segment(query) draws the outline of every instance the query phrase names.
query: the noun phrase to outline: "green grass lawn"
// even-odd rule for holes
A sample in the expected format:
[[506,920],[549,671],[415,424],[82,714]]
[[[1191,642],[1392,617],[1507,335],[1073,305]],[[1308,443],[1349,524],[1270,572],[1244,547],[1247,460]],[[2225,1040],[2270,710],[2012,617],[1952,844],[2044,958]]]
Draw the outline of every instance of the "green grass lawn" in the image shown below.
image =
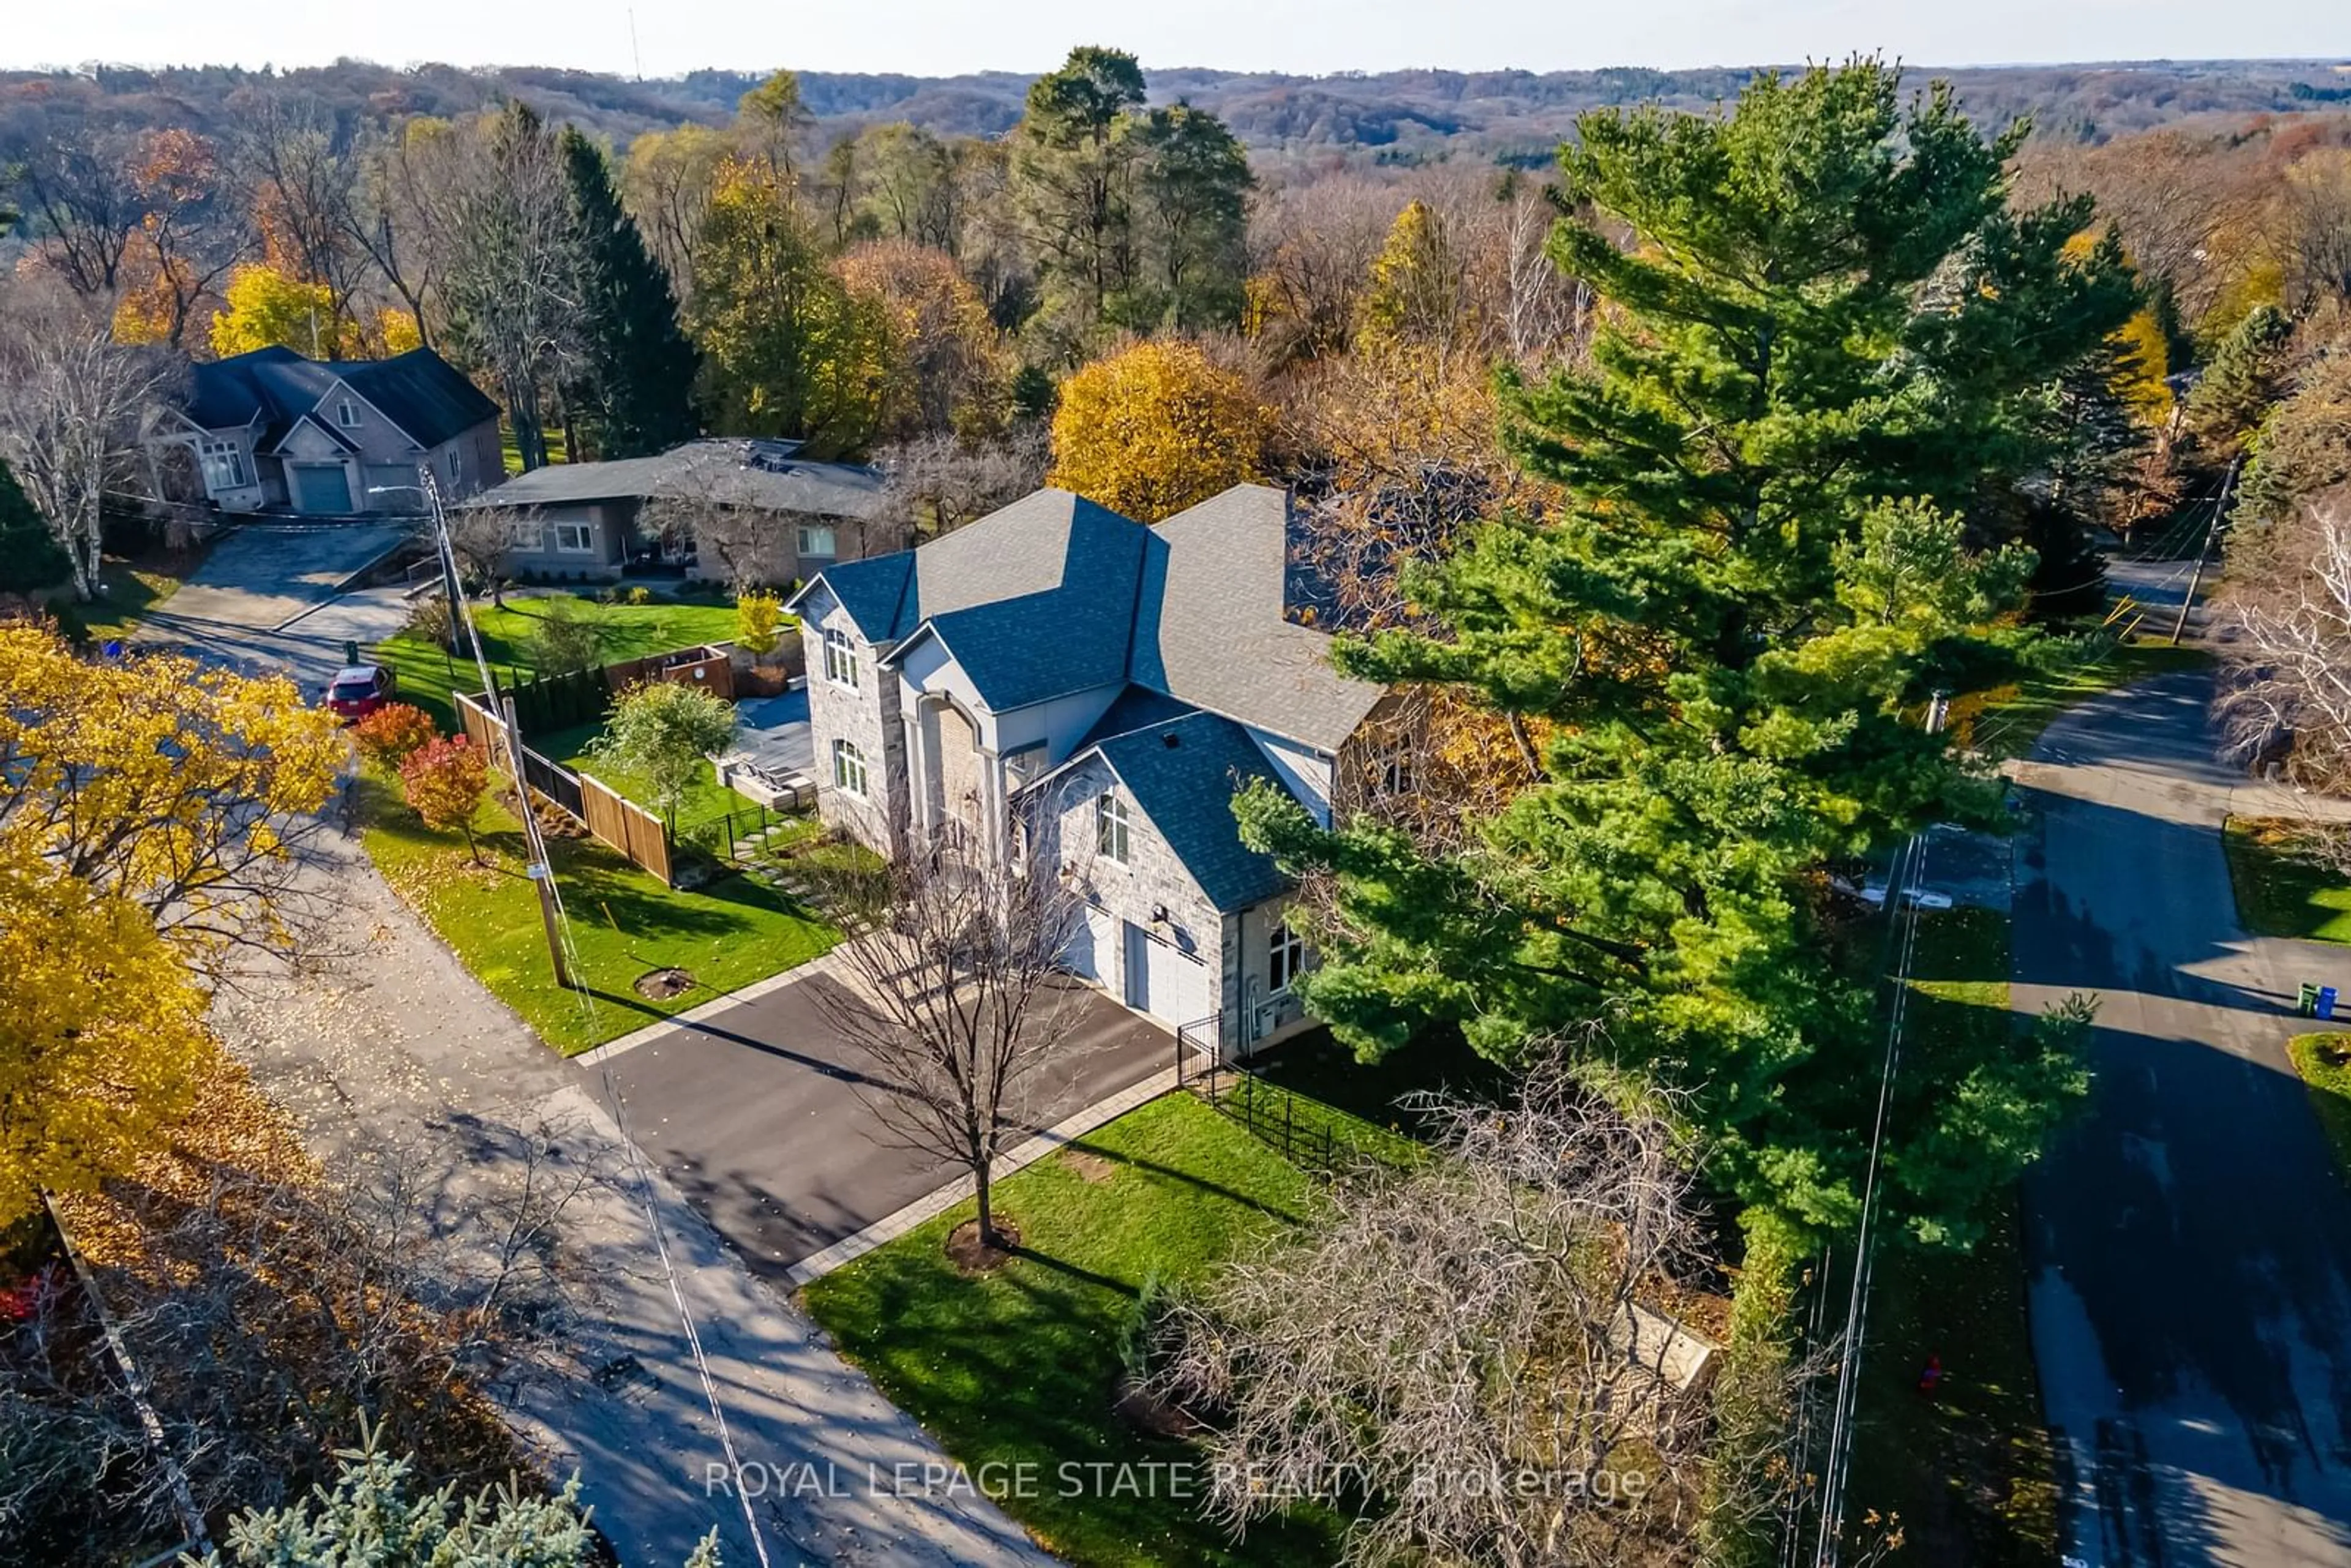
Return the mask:
[[1277,1225],[1308,1218],[1315,1197],[1311,1180],[1232,1122],[1185,1092],[1155,1101],[998,1186],[997,1210],[1021,1228],[1023,1254],[987,1277],[961,1277],[942,1251],[946,1236],[972,1212],[968,1203],[806,1288],[805,1301],[839,1345],[975,1474],[986,1464],[1036,1467],[1037,1495],[1001,1500],[1054,1552],[1088,1568],[1186,1568],[1205,1564],[1327,1564],[1335,1558],[1335,1523],[1308,1515],[1253,1528],[1238,1545],[1197,1515],[1193,1501],[1164,1496],[1061,1495],[1062,1466],[1196,1460],[1192,1446],[1139,1435],[1113,1412],[1121,1333],[1144,1281],[1196,1281],[1237,1246]]
[[2351,1181],[2351,1035],[2336,1031],[2323,1031],[2297,1036],[2289,1042],[2289,1056],[2307,1088],[2314,1110],[2334,1149],[2338,1170]]
[[203,549],[142,557],[135,560],[109,556],[101,563],[101,580],[107,590],[104,599],[89,604],[75,603],[70,586],[50,593],[50,607],[70,636],[76,633],[93,643],[130,638],[145,616],[166,602],[202,561]]
[[[502,420],[499,424],[504,470],[509,476],[525,471],[515,432],[510,424]],[[549,464],[556,465],[569,462],[566,432],[559,425],[544,429],[543,434]]]
[[[593,839],[551,841],[549,850],[590,1001],[554,985],[536,892],[521,871],[526,862],[520,826],[504,807],[486,800],[475,825],[487,866],[471,864],[461,835],[428,831],[399,799],[396,783],[371,774],[360,780],[367,851],[388,880],[478,978],[559,1050],[569,1055],[815,957],[838,940],[833,929],[774,892],[741,875],[728,875],[695,892],[670,890]],[[636,993],[632,982],[650,971],[672,967],[686,969],[700,984],[668,1001],[649,999]]]
[[[578,595],[552,595],[511,599],[504,609],[476,604],[473,614],[486,653],[502,682],[512,669],[528,677],[530,667],[532,637],[545,604],[556,598],[569,598],[601,632],[601,657],[608,664],[733,638],[737,613],[731,604],[690,603],[657,599],[644,605],[606,604]],[[403,633],[374,645],[371,656],[398,672],[402,698],[425,709],[446,732],[457,728],[451,692],[479,687],[471,661],[452,658],[437,646]],[[539,738],[527,734],[525,738],[537,747]]]
[[2351,881],[2305,852],[2296,824],[2285,820],[2231,817],[2224,825],[2222,842],[2241,923],[2252,933],[2351,945]]
[[[1870,1510],[1897,1517],[1907,1544],[1899,1560],[1953,1565],[2047,1563],[2056,1557],[2054,1456],[2043,1425],[2030,1340],[2018,1218],[2012,1193],[1971,1252],[1923,1251],[1888,1240],[1878,1255],[1869,1317],[1868,1347],[1858,1396],[1850,1517]],[[1906,1028],[1905,1059],[1917,1061],[1944,1049],[1973,1051],[2009,1039],[2017,1026],[2010,1009],[2009,922],[1996,912],[1963,908],[1925,915],[1921,919]],[[1928,1355],[1939,1356],[1947,1375],[1932,1399],[1915,1386]],[[1850,1258],[1840,1260],[1831,1288],[1841,1303]]]
[[1963,695],[1953,702],[1949,724],[1959,744],[1998,758],[2024,756],[2053,719],[2082,702],[2151,676],[2205,664],[2209,656],[2198,648],[2170,648],[2159,638],[2151,636],[2117,643],[2108,654],[2056,671],[2034,673],[2018,683]]
[[[716,770],[706,764],[701,768],[670,825],[674,838],[716,858],[726,852],[727,833],[757,826],[763,821],[757,804],[716,781]],[[665,815],[645,777],[590,750],[590,745],[601,733],[601,724],[590,724],[528,737],[530,745],[544,755],[576,771],[589,774],[662,817]],[[781,820],[770,812],[766,820],[771,822]]]

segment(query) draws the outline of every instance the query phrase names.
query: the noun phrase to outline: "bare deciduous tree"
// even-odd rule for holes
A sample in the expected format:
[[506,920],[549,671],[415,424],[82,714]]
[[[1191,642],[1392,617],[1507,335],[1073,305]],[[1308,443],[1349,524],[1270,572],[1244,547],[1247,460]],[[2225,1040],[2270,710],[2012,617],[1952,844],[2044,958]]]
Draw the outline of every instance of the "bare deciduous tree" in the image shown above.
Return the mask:
[[1695,1562],[1698,1500],[1709,1483],[1708,1345],[1668,1315],[1703,1252],[1685,1154],[1663,1122],[1624,1117],[1556,1071],[1541,1070],[1506,1107],[1423,1099],[1438,1132],[1437,1155],[1405,1170],[1368,1169],[1335,1183],[1315,1224],[1282,1234],[1170,1307],[1151,1335],[1150,1393],[1211,1427],[1208,1511],[1238,1530],[1303,1498],[1372,1503],[1348,1535],[1343,1560],[1352,1565],[1471,1561],[1523,1567]]
[[2298,784],[2332,794],[2351,789],[2351,495],[2337,494],[2312,504],[2232,552],[2229,582],[2224,591],[2224,618],[2231,634],[2222,643],[2223,672],[2219,708],[2231,754],[2247,763],[2282,758],[2286,774]]
[[54,114],[31,118],[25,131],[0,139],[0,173],[37,228],[32,254],[79,295],[110,301],[120,287],[125,257],[146,209],[133,175],[135,134],[128,126],[108,123],[87,111],[77,113],[61,108]]
[[184,362],[159,350],[116,344],[105,321],[67,308],[22,313],[0,349],[0,455],[71,559],[75,596],[86,603],[101,595],[102,513],[111,497],[139,498],[152,485],[147,442],[184,392]]
[[848,936],[835,952],[846,985],[816,988],[817,1002],[835,1028],[872,1062],[866,1098],[891,1139],[911,1151],[962,1166],[974,1181],[982,1248],[1000,1250],[1008,1244],[992,1208],[992,1177],[998,1159],[1034,1132],[1046,1098],[1044,1071],[1081,1016],[1088,992],[1063,972],[1064,953],[1077,917],[1077,896],[1047,867],[1013,865],[942,838],[926,843],[902,831],[896,840],[908,847],[892,862],[845,866],[822,875],[822,900]]
[[886,478],[882,507],[868,523],[896,543],[877,542],[882,549],[902,548],[922,538],[946,534],[1028,495],[1040,486],[1050,459],[1046,433],[1041,425],[1027,424],[972,446],[943,433],[920,436],[883,450],[874,461]]
[[450,337],[465,355],[482,365],[498,382],[526,470],[547,464],[547,404],[554,391],[578,373],[585,341],[588,258],[557,137],[534,112],[518,103],[484,113],[410,147],[410,156],[431,161],[416,182],[421,235],[449,314]]

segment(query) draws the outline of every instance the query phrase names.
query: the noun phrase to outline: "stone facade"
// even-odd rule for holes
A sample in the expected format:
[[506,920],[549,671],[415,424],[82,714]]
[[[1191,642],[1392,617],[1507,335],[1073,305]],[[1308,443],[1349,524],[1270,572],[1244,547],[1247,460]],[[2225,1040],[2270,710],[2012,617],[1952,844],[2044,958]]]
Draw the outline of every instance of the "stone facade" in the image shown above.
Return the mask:
[[[891,851],[898,826],[908,821],[904,727],[901,722],[898,678],[880,664],[881,651],[864,641],[853,622],[831,594],[820,589],[801,604],[803,653],[806,660],[820,817],[825,823],[886,854]],[[844,634],[856,653],[857,682],[853,689],[830,678],[824,655],[824,636],[834,629]],[[867,793],[862,798],[840,788],[835,779],[835,741],[852,743],[866,759]]]

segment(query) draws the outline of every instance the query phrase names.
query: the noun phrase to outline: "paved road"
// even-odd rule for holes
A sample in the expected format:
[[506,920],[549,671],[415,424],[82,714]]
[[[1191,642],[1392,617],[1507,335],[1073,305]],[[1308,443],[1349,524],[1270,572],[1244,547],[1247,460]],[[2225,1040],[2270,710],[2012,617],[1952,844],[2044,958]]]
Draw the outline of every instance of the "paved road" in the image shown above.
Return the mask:
[[2210,677],[2193,673],[2163,677],[2087,706],[2056,723],[2018,778],[2032,814],[2017,842],[2015,1005],[2033,1010],[2074,989],[2102,997],[2091,1105],[2025,1182],[2033,1339],[2048,1416],[2065,1468],[2067,1552],[2092,1568],[2149,1564],[2310,1565],[2351,1563],[2351,1201],[2282,1046],[2294,1027],[2289,995],[2302,977],[2351,977],[2351,953],[2245,935],[2238,925],[2217,830],[2227,813],[2276,811],[2286,803],[2214,764],[2206,717]]
[[[871,1108],[870,1058],[838,1038],[817,998],[820,988],[841,996],[840,982],[819,972],[746,1001],[714,1009],[580,1069],[600,1096],[607,1070],[618,1088],[631,1135],[661,1165],[666,1176],[760,1273],[779,1279],[790,1265],[929,1195],[958,1174],[894,1142]],[[1071,982],[1063,999],[1079,1013],[1074,1028],[1021,1083],[1038,1131],[1171,1066],[1172,1038],[1092,989]]]
[[[502,1225],[483,1226],[482,1207],[511,1197],[532,1144],[556,1151],[538,1183],[575,1171],[588,1178],[557,1223],[554,1263],[562,1300],[542,1324],[553,1335],[548,1364],[510,1368],[485,1388],[540,1447],[554,1474],[579,1469],[586,1497],[628,1568],[675,1568],[702,1532],[717,1526],[729,1568],[758,1563],[740,1507],[710,1476],[726,1472],[702,1375],[688,1352],[677,1302],[691,1308],[730,1436],[764,1495],[754,1504],[774,1568],[1049,1568],[1051,1561],[994,1506],[925,1476],[945,1456],[917,1426],[840,1359],[813,1323],[746,1266],[666,1180],[643,1181],[601,1095],[479,985],[397,900],[351,843],[332,841],[304,879],[324,905],[316,956],[300,973],[258,972],[216,998],[214,1021],[269,1091],[299,1118],[313,1149],[338,1166],[403,1166],[430,1178],[404,1186],[431,1222],[429,1245],[476,1249],[503,1244]],[[677,1267],[676,1296],[658,1258],[647,1200]]]
[[336,671],[343,666],[345,643],[356,643],[363,649],[400,632],[412,611],[396,585],[355,591],[314,607],[284,627],[258,628],[199,619],[181,613],[178,607],[185,590],[143,618],[134,636],[135,643],[189,648],[225,660],[249,674],[281,673],[291,676],[308,697],[319,696]]

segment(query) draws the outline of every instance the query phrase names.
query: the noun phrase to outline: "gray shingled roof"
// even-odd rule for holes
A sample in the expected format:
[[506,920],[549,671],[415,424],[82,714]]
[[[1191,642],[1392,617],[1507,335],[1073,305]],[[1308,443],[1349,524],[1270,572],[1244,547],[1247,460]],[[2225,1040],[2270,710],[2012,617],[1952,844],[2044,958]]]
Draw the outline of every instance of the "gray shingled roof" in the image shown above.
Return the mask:
[[1244,485],[1148,528],[1061,490],[1042,490],[913,551],[829,567],[820,576],[870,643],[895,648],[927,624],[936,630],[991,706],[1004,710],[1122,679],[1309,746],[1335,751],[1381,697],[1380,686],[1341,677],[1328,664],[1325,635],[1283,620],[1289,506],[1282,490]]
[[1279,894],[1288,884],[1271,857],[1250,850],[1241,841],[1230,802],[1241,788],[1256,779],[1280,783],[1257,746],[1238,725],[1209,714],[1197,713],[1101,741],[1094,747],[1217,910],[1229,914]]
[[264,447],[277,440],[340,382],[350,387],[421,447],[431,447],[499,415],[498,405],[430,349],[421,348],[381,361],[315,361],[280,345],[193,366],[187,414],[191,422],[206,430],[239,429],[262,422]]
[[860,465],[804,461],[790,454],[797,444],[731,439],[707,439],[686,443],[653,456],[549,465],[510,478],[465,503],[471,507],[541,507],[692,493],[752,509],[826,517],[866,517],[880,507],[883,481],[877,471]]
[[1353,732],[1382,695],[1380,685],[1343,677],[1330,665],[1328,636],[1284,620],[1289,548],[1288,497],[1280,488],[1240,485],[1161,522],[1152,530],[1165,549],[1154,551],[1144,576],[1129,673],[1130,679],[1259,728],[1333,752]]

